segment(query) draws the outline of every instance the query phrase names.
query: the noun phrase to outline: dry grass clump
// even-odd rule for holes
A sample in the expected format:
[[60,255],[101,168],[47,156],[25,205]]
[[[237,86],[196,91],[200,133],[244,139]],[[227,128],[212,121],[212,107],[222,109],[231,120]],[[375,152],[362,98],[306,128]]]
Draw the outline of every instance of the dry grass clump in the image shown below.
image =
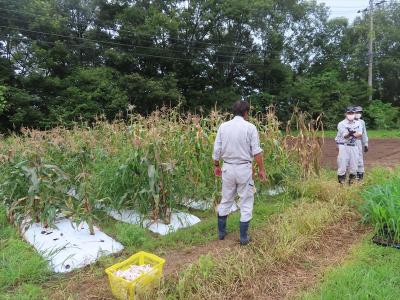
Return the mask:
[[357,183],[351,186],[338,186],[337,181],[332,179],[333,178],[326,173],[322,173],[319,177],[311,177],[303,180],[301,184],[292,184],[290,187],[293,193],[298,195],[301,197],[307,197],[315,201],[319,201],[330,202],[340,205],[359,204],[361,200],[359,193],[362,187],[363,187],[363,183]]
[[[291,151],[293,151],[297,154],[299,162],[301,166],[301,173],[304,178],[314,174],[319,175],[321,169],[322,149],[324,141],[324,128],[321,114],[314,119],[309,114],[300,111],[296,108],[286,126],[286,143]],[[322,131],[322,136],[318,134]],[[295,133],[293,134],[293,129],[295,129]]]

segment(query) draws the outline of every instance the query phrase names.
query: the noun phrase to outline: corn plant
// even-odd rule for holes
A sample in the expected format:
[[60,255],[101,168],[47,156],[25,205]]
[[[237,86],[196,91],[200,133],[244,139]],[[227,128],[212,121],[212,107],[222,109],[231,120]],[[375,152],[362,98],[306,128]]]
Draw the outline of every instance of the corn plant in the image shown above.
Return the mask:
[[89,149],[87,145],[84,145],[79,153],[77,153],[76,158],[78,162],[77,169],[79,170],[79,174],[74,178],[74,184],[77,188],[75,196],[69,199],[72,204],[70,211],[71,216],[77,225],[78,224],[85,220],[88,225],[91,236],[94,235],[94,218],[93,209],[95,205],[95,197],[93,197],[93,187],[90,180],[91,176],[89,172],[94,162],[94,158],[91,149]]
[[89,174],[83,172],[75,179],[78,181],[82,181],[76,190],[75,189],[71,190],[74,192],[69,193],[68,198],[63,207],[63,213],[67,216],[71,218],[73,222],[77,225],[84,221],[88,224],[90,234],[93,235],[95,234],[94,230],[94,226],[95,216],[93,212],[94,207],[92,202],[93,198],[91,194],[90,186],[87,180],[86,180]]
[[295,165],[291,161],[291,155],[286,146],[285,137],[281,130],[282,125],[277,118],[275,112],[275,108],[271,106],[266,109],[266,113],[257,113],[255,117],[252,121],[257,127],[259,131],[261,145],[263,152],[265,168],[267,171],[268,181],[273,184],[281,184],[291,175],[291,171]]
[[[104,121],[100,116],[92,126],[85,124],[79,124],[70,129],[59,127],[46,131],[23,129],[21,134],[11,136],[0,147],[0,177],[3,195],[12,215],[21,214],[52,224],[56,213],[61,212],[77,222],[87,221],[92,231],[97,209],[133,209],[139,212],[143,218],[160,219],[169,224],[171,211],[186,198],[190,198],[217,203],[220,198],[220,180],[214,176],[211,161],[211,155],[218,126],[224,121],[230,119],[231,115],[219,111],[215,108],[209,115],[193,114],[182,114],[179,107],[172,109],[163,107],[146,117],[134,113],[132,108],[128,109],[128,121],[118,120],[111,123]],[[314,149],[318,154],[319,148],[311,146],[317,142],[316,132],[320,127],[311,126],[312,120],[296,113],[300,130],[297,136],[291,133],[284,133],[272,107],[265,113],[252,113],[251,122],[255,124],[259,131],[267,173],[272,184],[280,184],[292,177],[297,177],[303,168],[303,177],[317,171],[318,160],[311,160],[307,152]],[[294,138],[299,137],[297,147],[292,148],[288,146],[288,135]],[[70,189],[75,189],[75,195],[65,195]]]
[[[303,177],[307,177],[314,174],[319,175],[321,167],[322,151],[322,147],[324,142],[324,138],[319,136],[318,133],[324,130],[322,119],[322,115],[320,115],[315,119],[311,118],[308,114],[300,111],[296,108],[286,127],[286,144],[290,145],[290,150],[297,154],[298,159],[297,160],[301,167],[301,172]],[[293,134],[291,130],[294,126],[297,134]]]
[[2,195],[8,211],[8,217],[11,223],[17,221],[21,222],[29,219],[35,222],[42,222],[46,227],[53,225],[57,215],[61,211],[66,195],[69,179],[68,175],[61,170],[58,166],[45,163],[41,158],[35,157],[29,161],[25,160],[8,167],[6,171],[7,180],[1,184]]

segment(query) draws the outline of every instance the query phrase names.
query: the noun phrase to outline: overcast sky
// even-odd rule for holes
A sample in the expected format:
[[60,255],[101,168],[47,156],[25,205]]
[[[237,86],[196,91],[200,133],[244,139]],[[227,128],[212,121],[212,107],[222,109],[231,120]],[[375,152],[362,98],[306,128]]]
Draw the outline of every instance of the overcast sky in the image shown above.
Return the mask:
[[318,3],[325,3],[326,5],[327,6],[331,8],[331,17],[339,17],[343,16],[347,18],[352,22],[357,16],[357,11],[364,8],[368,7],[370,1],[366,0],[317,0]]

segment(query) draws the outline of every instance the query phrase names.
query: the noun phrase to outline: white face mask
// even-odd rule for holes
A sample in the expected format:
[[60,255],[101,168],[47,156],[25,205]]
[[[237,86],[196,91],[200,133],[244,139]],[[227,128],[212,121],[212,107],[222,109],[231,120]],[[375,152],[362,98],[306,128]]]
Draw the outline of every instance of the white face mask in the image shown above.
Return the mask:
[[353,121],[355,119],[355,115],[353,114],[350,115],[349,113],[347,116],[346,114],[346,118],[350,121]]
[[356,115],[355,113],[355,118],[357,119],[361,119],[362,114],[361,113],[357,113]]

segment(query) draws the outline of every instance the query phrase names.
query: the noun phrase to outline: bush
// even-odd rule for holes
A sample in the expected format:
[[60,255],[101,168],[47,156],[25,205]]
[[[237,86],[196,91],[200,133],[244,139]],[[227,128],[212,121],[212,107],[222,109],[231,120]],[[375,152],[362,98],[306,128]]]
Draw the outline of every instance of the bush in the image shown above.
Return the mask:
[[400,115],[400,111],[398,107],[394,107],[389,103],[385,103],[380,100],[374,100],[366,109],[367,121],[369,118],[370,122],[369,127],[377,129],[393,129],[399,127]]

